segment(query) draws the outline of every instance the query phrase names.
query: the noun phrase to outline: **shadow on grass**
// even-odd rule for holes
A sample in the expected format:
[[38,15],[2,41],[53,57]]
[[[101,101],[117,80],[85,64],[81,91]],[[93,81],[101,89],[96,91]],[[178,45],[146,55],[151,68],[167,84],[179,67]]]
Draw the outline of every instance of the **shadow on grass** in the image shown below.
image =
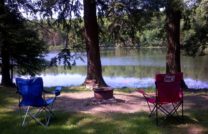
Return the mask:
[[7,106],[8,105],[14,104],[18,102],[18,95],[16,93],[16,89],[14,88],[10,88],[0,87],[0,108],[3,107]]
[[167,133],[171,134],[177,132],[177,134],[184,133],[188,133],[188,128],[186,127],[179,128],[178,125],[185,124],[196,123],[188,117],[184,117],[180,123],[175,117],[168,118],[164,120],[163,125],[158,127],[155,123],[155,119],[149,118],[147,113],[142,112],[129,114],[115,113],[105,116],[99,116],[80,113],[71,112],[65,113],[67,112],[61,112],[55,111],[55,117],[51,121],[49,127],[45,128],[33,121],[27,124],[27,126],[23,127],[20,126],[20,118],[16,112],[6,112],[2,115],[0,115],[0,129],[2,134],[20,134],[18,133],[25,134],[37,134],[41,133],[48,134],[64,134],[68,133],[77,134],[84,134],[88,133],[93,134],[107,134],[111,133],[116,134],[154,134]]
[[175,125],[190,124],[197,124],[198,122],[190,117],[188,116],[182,116],[184,117],[180,116],[169,116],[167,117],[161,117],[159,118],[160,124],[158,125],[165,126]]
[[193,95],[186,96],[185,99],[185,103],[186,103],[190,104],[190,108],[189,106],[186,111],[191,114],[189,115],[193,117],[194,117],[196,121],[205,127],[208,128],[208,104],[207,106],[208,100],[208,94],[207,92],[203,92],[201,93],[197,93],[197,94],[193,96]]
[[[186,97],[185,102],[193,104],[185,110],[185,115],[183,118],[179,117],[171,117],[164,120],[161,118],[158,120],[162,120],[161,125],[157,128],[154,118],[149,118],[148,113],[142,112],[134,113],[130,114],[114,113],[110,113],[107,115],[94,115],[84,114],[79,112],[79,108],[77,112],[67,112],[55,111],[55,116],[56,117],[52,118],[49,128],[45,128],[39,125],[33,121],[24,127],[20,127],[20,118],[17,112],[13,111],[7,111],[8,107],[15,104],[17,98],[14,90],[5,89],[0,91],[0,95],[1,99],[0,104],[1,111],[0,118],[0,133],[5,134],[36,134],[40,133],[49,134],[61,134],[70,133],[77,134],[75,133],[83,134],[87,133],[96,134],[107,134],[111,133],[118,134],[143,134],[166,133],[170,134],[175,133],[179,134],[182,133],[189,133],[189,128],[194,125],[198,125],[204,128],[208,128],[208,113],[206,107],[197,107],[202,105],[200,102],[204,103],[208,101],[205,95],[201,95],[194,97]],[[83,99],[63,98],[71,102],[76,104],[86,102],[88,99]],[[204,133],[207,133],[207,129],[205,129]],[[96,105],[92,106],[96,108]],[[91,106],[87,108],[92,108]]]
[[125,134],[132,133],[130,134],[139,133],[143,134],[154,133],[160,133],[160,129],[154,125],[154,123],[148,118],[147,118],[145,113],[129,114],[117,114],[108,118],[99,116],[94,116],[86,114],[77,113],[73,113],[55,112],[56,116],[52,119],[49,127],[45,128],[41,126],[33,121],[26,125],[28,126],[22,127],[20,125],[20,118],[13,112],[7,112],[2,116],[1,114],[0,119],[1,120],[0,125],[1,133],[4,134],[20,134],[18,133],[25,134],[29,134],[27,133],[34,134],[42,133],[47,134],[63,134],[67,133],[80,134],[90,133],[95,134],[107,134],[111,133],[120,134]]

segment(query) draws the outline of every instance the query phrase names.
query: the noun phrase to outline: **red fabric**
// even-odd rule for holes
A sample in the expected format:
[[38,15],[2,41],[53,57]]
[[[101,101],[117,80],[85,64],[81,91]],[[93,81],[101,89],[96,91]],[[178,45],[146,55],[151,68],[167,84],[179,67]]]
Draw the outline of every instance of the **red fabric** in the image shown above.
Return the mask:
[[[157,80],[155,81],[156,87],[156,96],[150,96],[146,94],[144,90],[137,90],[137,92],[141,93],[144,97],[148,104],[148,105],[150,112],[150,117],[155,111],[159,110],[163,113],[168,116],[173,114],[177,113],[177,108],[178,110],[179,106],[182,106],[182,112],[183,110],[183,106],[180,104],[183,104],[183,90],[181,87],[181,82],[183,79],[183,74],[181,73],[177,73],[175,74],[157,74],[155,78]],[[172,109],[167,110],[165,106],[164,108],[163,105],[168,104],[171,103],[173,104],[171,105]],[[149,106],[150,103],[153,104],[153,108],[152,109],[150,104]],[[156,116],[158,119],[157,115],[156,113]],[[183,111],[182,114],[183,116]]]
[[152,103],[156,103],[156,98],[146,98],[147,102]]
[[170,76],[175,77],[175,80],[173,81],[181,81],[183,78],[183,73],[177,73],[175,74],[156,74],[156,79],[155,77],[157,83],[158,82],[164,82],[165,77],[170,77],[168,76],[172,77]]
[[156,94],[158,103],[173,103],[181,100],[182,98],[183,92],[181,88],[181,82],[183,78],[183,74],[182,73],[179,73],[175,74],[157,74],[156,77]]
[[141,90],[137,90],[137,92],[141,93],[145,98],[148,103],[155,103],[156,102],[156,98],[155,97],[151,97],[147,96],[144,90],[140,89]]
[[180,101],[182,101],[181,100],[183,96],[183,90],[181,88],[181,82],[183,79],[183,73],[177,73],[175,74],[156,74],[156,93],[156,97],[150,97],[146,95],[145,91],[141,89],[136,91],[140,93],[145,97],[145,98],[147,102],[152,103],[166,104],[167,103],[174,103]]

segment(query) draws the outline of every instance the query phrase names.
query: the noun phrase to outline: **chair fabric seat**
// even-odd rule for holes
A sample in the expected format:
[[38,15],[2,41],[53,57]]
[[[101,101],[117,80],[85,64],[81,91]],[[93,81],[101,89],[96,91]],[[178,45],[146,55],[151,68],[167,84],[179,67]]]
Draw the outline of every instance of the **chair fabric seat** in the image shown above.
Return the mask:
[[48,105],[46,101],[42,99],[34,99],[36,98],[32,99],[32,100],[31,102],[31,97],[29,100],[26,96],[24,99],[20,101],[19,106],[32,106],[36,107],[47,106]]

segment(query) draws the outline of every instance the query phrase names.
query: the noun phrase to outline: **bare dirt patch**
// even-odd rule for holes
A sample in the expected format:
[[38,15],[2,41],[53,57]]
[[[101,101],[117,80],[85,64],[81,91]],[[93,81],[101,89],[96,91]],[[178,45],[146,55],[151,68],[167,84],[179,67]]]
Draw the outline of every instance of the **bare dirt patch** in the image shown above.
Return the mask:
[[[101,114],[110,115],[113,113],[126,113],[145,112],[149,112],[149,109],[147,104],[143,96],[137,92],[127,93],[119,92],[115,92],[114,95],[115,98],[107,101],[99,102],[94,101],[94,96],[93,92],[80,92],[78,93],[62,93],[62,94],[57,100],[55,106],[56,109],[68,112],[77,112],[100,115]],[[190,116],[188,111],[197,110],[204,111],[208,111],[208,104],[207,106],[208,98],[208,94],[206,93],[192,93],[194,94],[188,93],[189,94],[184,96],[184,115]],[[185,124],[187,123],[177,126],[182,129],[180,130],[186,130],[183,132],[190,134],[201,134],[205,132],[206,130],[204,127],[196,124]]]
[[[137,92],[127,93],[119,92],[115,92],[114,95],[115,98],[113,99],[101,102],[97,102],[94,100],[94,96],[93,92],[79,92],[77,93],[62,93],[57,99],[55,104],[55,108],[58,110],[66,111],[71,112],[79,112],[95,114],[100,113],[124,113],[145,112],[149,112],[149,110],[146,102],[142,95]],[[208,108],[207,101],[208,103],[208,96],[205,92],[204,94],[197,95],[199,94],[190,94],[184,97],[184,108],[185,110],[192,109],[198,109],[207,110]]]

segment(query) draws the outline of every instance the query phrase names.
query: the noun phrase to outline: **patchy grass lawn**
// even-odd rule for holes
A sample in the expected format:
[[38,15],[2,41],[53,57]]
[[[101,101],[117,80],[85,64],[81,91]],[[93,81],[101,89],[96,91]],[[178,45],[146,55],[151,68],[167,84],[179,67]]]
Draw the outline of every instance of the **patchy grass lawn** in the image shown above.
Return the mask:
[[[132,134],[176,134],[174,133],[180,134],[191,133],[189,134],[208,133],[208,109],[199,108],[196,104],[191,108],[185,110],[185,115],[183,119],[180,117],[169,118],[165,120],[162,120],[160,125],[156,126],[154,118],[149,118],[148,113],[144,112],[130,113],[121,113],[101,114],[97,115],[87,114],[79,112],[71,112],[55,111],[55,117],[52,119],[49,127],[45,128],[32,121],[27,126],[23,127],[20,126],[20,117],[17,110],[14,109],[18,104],[18,96],[15,92],[15,89],[10,88],[0,87],[0,134],[63,134],[83,134]],[[69,88],[75,92],[77,88]],[[80,89],[77,91],[81,92],[86,89]],[[65,88],[63,92],[67,92],[67,88]],[[200,98],[197,103],[201,104]],[[189,95],[193,95],[192,93],[186,93]],[[198,97],[202,94],[197,93]],[[207,93],[202,93],[203,94]]]

